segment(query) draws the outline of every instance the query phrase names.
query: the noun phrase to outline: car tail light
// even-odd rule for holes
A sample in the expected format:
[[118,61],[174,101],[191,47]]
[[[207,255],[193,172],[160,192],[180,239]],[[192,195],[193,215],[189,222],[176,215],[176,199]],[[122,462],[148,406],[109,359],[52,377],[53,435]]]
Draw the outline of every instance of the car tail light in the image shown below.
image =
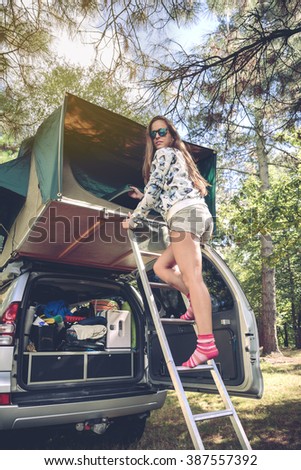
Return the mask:
[[11,404],[11,397],[9,393],[0,393],[0,406],[3,405],[7,405]]
[[5,311],[2,317],[2,320],[0,324],[0,346],[5,346],[12,345],[14,341],[15,329],[16,322],[20,305],[20,302],[12,302]]

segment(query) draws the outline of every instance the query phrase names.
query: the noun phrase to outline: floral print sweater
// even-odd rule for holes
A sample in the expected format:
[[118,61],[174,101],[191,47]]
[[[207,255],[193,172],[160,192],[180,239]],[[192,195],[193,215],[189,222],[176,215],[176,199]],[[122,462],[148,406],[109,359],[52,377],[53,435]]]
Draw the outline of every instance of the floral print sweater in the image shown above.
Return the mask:
[[180,150],[168,147],[157,150],[155,154],[151,165],[149,181],[145,187],[143,198],[132,213],[131,220],[131,225],[135,226],[145,219],[149,211],[153,209],[161,215],[166,222],[168,212],[175,203],[188,199],[200,199],[200,201],[205,201],[199,191],[195,188],[189,176],[186,161]]

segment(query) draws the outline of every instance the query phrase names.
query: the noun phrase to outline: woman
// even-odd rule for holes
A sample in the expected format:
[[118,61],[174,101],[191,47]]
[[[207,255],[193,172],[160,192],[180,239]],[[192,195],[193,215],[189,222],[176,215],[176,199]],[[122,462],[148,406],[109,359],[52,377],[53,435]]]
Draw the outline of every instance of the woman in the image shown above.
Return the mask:
[[172,123],[163,116],[156,116],[151,121],[147,129],[146,142],[146,150],[143,171],[144,180],[146,184],[144,195],[135,187],[131,186],[131,197],[141,200],[134,212],[123,223],[123,228],[132,229],[153,209],[162,215],[168,226],[170,234],[170,244],[154,265],[154,271],[158,277],[187,296],[190,302],[189,308],[181,318],[185,320],[195,320],[198,331],[197,345],[193,354],[182,366],[192,368],[217,356],[218,352],[212,331],[212,313],[210,296],[202,276],[202,256],[200,246],[200,241],[207,241],[211,236],[213,227],[212,218],[204,199],[207,192],[208,183],[199,173],[193,160]]

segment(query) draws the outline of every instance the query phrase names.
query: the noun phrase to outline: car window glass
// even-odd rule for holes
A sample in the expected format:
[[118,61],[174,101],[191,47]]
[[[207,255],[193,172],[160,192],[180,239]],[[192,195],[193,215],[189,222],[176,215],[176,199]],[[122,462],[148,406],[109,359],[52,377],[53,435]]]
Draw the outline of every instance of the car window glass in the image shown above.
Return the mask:
[[213,313],[226,310],[232,309],[234,304],[232,295],[230,290],[222,276],[217,269],[212,263],[209,259],[203,256],[203,277],[206,284],[210,293],[212,303],[212,307]]

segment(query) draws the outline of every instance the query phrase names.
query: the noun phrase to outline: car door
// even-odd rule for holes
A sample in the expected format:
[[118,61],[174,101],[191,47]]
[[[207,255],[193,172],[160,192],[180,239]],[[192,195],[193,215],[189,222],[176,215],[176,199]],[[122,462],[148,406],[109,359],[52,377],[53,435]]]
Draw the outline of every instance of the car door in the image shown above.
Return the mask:
[[[203,276],[209,290],[212,302],[213,329],[219,353],[216,362],[228,392],[232,395],[260,398],[263,392],[263,381],[260,367],[258,333],[254,314],[236,278],[222,259],[211,247],[207,246],[203,249]],[[196,336],[194,325],[189,322],[180,322],[172,321],[186,311],[186,307],[182,295],[174,289],[160,285],[160,281],[154,274],[152,268],[154,260],[147,265],[148,276],[154,287],[152,287],[160,317],[164,319],[171,319],[167,322],[162,322],[174,360],[176,365],[180,365],[189,358],[195,348]],[[171,382],[155,328],[152,321],[141,283],[138,281],[144,302],[148,320],[148,341],[149,373],[150,379],[153,385],[167,388],[172,387]],[[216,389],[210,372],[193,370],[186,372],[182,378],[183,385],[187,389],[215,393]]]

